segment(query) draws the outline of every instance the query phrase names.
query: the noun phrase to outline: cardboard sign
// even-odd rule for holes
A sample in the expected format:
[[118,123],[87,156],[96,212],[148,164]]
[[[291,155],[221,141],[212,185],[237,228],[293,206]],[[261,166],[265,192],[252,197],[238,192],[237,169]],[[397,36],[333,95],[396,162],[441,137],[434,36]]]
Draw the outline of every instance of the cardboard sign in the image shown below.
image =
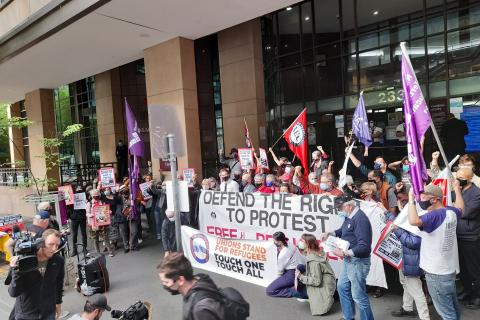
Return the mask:
[[94,205],[92,208],[93,217],[92,222],[92,226],[96,227],[107,226],[111,224],[110,207],[109,205]]
[[210,235],[186,226],[182,226],[182,244],[185,255],[194,267],[210,271],[239,280],[266,287],[277,277],[277,251],[272,241],[260,241],[240,239],[226,239]]
[[186,181],[188,185],[188,187],[193,187],[194,183],[193,181],[193,177],[195,174],[195,169],[193,168],[187,168],[183,169],[183,177],[184,181]]
[[146,182],[141,184],[140,183],[139,187],[142,193],[143,198],[146,200],[148,200],[152,198],[152,197],[148,192],[148,190],[151,186],[152,182]]
[[260,164],[262,168],[269,169],[268,159],[267,154],[265,149],[261,148],[259,148]]
[[59,192],[63,192],[66,205],[70,205],[74,204],[74,195],[73,190],[71,185],[66,185],[64,186],[59,186],[58,189]]
[[386,225],[374,249],[373,253],[382,259],[386,262],[398,269],[401,269],[403,264],[402,255],[402,245],[398,239],[392,231],[393,229],[393,222],[389,221]]
[[102,188],[109,187],[114,188],[116,185],[115,175],[114,168],[109,167],[107,168],[102,168],[98,170],[98,179],[100,183],[101,181]]
[[238,148],[238,153],[240,164],[242,170],[250,170],[254,169],[254,165],[253,154],[252,149],[248,148]]
[[82,193],[75,193],[74,196],[74,210],[85,210],[86,208],[87,203],[86,194],[85,192],[80,192]]

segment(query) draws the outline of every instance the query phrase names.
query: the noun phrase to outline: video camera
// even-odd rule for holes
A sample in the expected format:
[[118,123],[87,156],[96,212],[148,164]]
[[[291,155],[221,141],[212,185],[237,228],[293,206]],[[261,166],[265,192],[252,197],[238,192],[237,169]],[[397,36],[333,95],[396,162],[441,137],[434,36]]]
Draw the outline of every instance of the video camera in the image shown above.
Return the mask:
[[20,273],[29,272],[35,270],[38,266],[37,252],[45,244],[42,238],[35,239],[28,234],[20,234],[15,244],[14,249],[14,256],[18,256],[18,263],[16,267]]
[[129,307],[124,311],[116,310],[112,310],[111,313],[111,317],[115,319],[128,320],[148,320],[149,318],[149,308],[146,304],[141,301],[138,301]]

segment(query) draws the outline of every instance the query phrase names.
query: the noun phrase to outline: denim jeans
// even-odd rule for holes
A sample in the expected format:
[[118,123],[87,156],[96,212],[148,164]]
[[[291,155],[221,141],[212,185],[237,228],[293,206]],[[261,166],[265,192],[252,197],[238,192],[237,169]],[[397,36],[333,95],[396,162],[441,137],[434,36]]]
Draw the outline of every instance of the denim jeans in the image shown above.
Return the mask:
[[282,275],[272,282],[266,289],[266,294],[271,297],[283,297],[288,298],[292,297],[293,290],[295,277],[295,269],[290,269],[285,271]]
[[460,310],[457,298],[455,281],[456,277],[455,273],[447,275],[439,275],[426,273],[425,276],[429,292],[436,310],[443,320],[460,320]]
[[366,292],[366,279],[370,269],[370,258],[366,258],[346,257],[344,261],[344,268],[337,282],[337,288],[340,299],[341,307],[344,319],[347,320],[352,320],[355,316],[355,303],[359,307],[360,320],[372,320],[374,319],[367,293]]
[[154,208],[153,212],[154,214],[155,225],[156,229],[156,233],[157,235],[161,235],[162,226],[164,213],[160,208]]

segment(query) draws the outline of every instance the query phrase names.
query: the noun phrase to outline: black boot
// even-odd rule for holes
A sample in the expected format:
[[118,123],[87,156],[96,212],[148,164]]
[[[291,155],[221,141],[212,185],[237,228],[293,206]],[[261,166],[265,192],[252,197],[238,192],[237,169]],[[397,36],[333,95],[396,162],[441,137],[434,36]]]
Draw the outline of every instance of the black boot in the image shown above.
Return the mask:
[[415,311],[407,311],[403,309],[403,307],[402,306],[399,310],[391,312],[392,317],[416,317],[417,315]]

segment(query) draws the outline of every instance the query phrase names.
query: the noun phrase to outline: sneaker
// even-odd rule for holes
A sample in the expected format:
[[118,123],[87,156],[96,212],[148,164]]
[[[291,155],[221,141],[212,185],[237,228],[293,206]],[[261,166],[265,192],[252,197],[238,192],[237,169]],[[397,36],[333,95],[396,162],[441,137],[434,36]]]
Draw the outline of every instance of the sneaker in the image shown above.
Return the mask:
[[143,239],[139,238],[138,241],[138,242],[140,245],[143,241]]
[[308,299],[297,298],[296,297],[297,301],[302,302],[308,302]]
[[392,311],[391,314],[392,317],[416,317],[417,315],[415,311],[407,311],[403,309],[403,307],[396,311]]

